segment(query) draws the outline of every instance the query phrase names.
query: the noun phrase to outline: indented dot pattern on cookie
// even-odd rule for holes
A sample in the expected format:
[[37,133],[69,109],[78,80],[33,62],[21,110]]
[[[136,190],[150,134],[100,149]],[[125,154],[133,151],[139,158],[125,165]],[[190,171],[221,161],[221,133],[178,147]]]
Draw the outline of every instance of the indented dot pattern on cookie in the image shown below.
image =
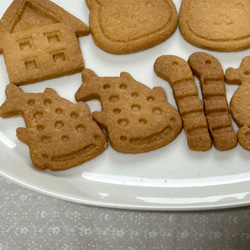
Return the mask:
[[52,104],[52,100],[50,99],[45,99],[44,101],[44,105],[47,106],[51,105]]
[[35,100],[31,99],[29,100],[28,101],[28,106],[33,106],[35,104]]
[[81,132],[80,133],[87,131],[86,130],[85,126],[81,124],[80,126],[79,124],[76,128],[77,132]]
[[43,114],[44,116],[43,112],[37,111],[39,112],[34,113],[34,115],[33,115],[35,119],[39,119],[43,118]]
[[162,115],[163,111],[161,108],[154,108],[153,110],[153,114],[157,116],[160,115]]
[[121,113],[121,109],[117,108],[116,107],[113,111],[114,114],[120,114]]
[[148,96],[147,99],[148,102],[154,102],[155,98],[152,96]]
[[112,95],[109,97],[109,101],[112,103],[115,103],[119,102],[119,96],[117,95]]
[[126,126],[130,123],[129,122],[127,119],[121,118],[123,119],[119,119],[118,121],[118,125],[126,127],[124,126]]
[[37,128],[38,131],[42,131],[46,128],[42,125],[38,125]]
[[141,109],[141,105],[137,104],[133,104],[131,108],[133,111],[140,111]]
[[104,84],[103,89],[106,90],[110,89],[110,84]]
[[[93,113],[93,119],[102,127],[106,130],[110,140],[111,146],[119,152],[130,153],[135,153],[146,152],[164,146],[174,139],[181,130],[181,120],[178,113],[167,101],[165,91],[159,87],[152,89],[141,83],[135,81],[128,73],[122,72],[120,77],[97,77],[92,70],[86,69],[83,75],[84,82],[75,95],[78,102],[84,99],[84,101],[91,100],[93,97],[98,96],[102,107],[102,111]],[[169,130],[168,127],[175,128]],[[87,95],[85,100],[85,94]]]
[[47,143],[46,144],[51,142],[51,137],[49,136],[43,136],[41,139],[42,144],[43,143]]
[[76,112],[72,112],[70,116],[72,117],[70,118],[77,119],[79,115],[80,114]]
[[61,108],[57,108],[55,112],[56,112],[56,114],[60,115],[61,113],[62,115],[63,111]]
[[137,92],[133,92],[131,95],[133,98],[137,98],[139,95]]
[[146,125],[147,124],[147,120],[143,118],[141,118],[140,120],[139,118],[139,123],[142,125]]
[[[26,128],[17,128],[17,135],[19,140],[27,144],[30,149],[30,154],[32,161],[37,168],[42,169],[48,168],[52,170],[60,170],[69,168],[80,164],[100,154],[106,147],[106,138],[103,132],[91,118],[87,105],[83,103],[79,104],[74,104],[69,101],[58,96],[56,92],[52,89],[46,89],[44,93],[24,93],[16,86],[11,84],[6,88],[7,98],[6,103],[13,102],[11,106],[7,104],[6,108],[11,110],[10,115],[15,114],[22,115],[25,121]],[[5,110],[5,103],[0,108]],[[13,96],[16,98],[11,98]]]
[[64,123],[61,121],[57,121],[55,124],[55,128],[58,129],[60,129],[64,127]]

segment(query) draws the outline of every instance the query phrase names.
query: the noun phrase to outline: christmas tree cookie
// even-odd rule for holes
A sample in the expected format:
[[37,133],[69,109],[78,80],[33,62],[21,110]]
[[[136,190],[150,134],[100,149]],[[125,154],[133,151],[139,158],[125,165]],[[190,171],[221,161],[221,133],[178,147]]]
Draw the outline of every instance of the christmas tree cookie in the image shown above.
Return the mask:
[[111,146],[118,152],[129,153],[140,153],[150,151],[166,145],[175,139],[182,129],[182,122],[179,114],[176,109],[167,102],[165,91],[160,87],[156,87],[152,89],[141,83],[134,80],[129,73],[122,72],[119,77],[99,77],[92,71],[88,69],[84,69],[82,73],[83,83],[76,93],[75,97],[77,101],[87,101],[93,99],[99,99],[102,106],[102,111],[96,111],[92,113],[93,118],[101,127],[107,131]]

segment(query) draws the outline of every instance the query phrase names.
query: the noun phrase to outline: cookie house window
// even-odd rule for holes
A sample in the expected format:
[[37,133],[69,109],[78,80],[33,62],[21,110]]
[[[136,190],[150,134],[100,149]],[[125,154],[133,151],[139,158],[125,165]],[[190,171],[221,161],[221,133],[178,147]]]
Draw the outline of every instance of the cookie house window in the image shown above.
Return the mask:
[[21,50],[25,50],[33,48],[32,47],[32,43],[31,39],[24,39],[26,40],[19,41],[19,46]]
[[24,62],[26,70],[30,70],[38,68],[36,59],[35,58],[31,58],[31,59],[24,60],[26,61]]
[[58,51],[53,53],[52,54],[52,58],[54,63],[59,63],[65,61],[66,61],[66,56],[64,51]]
[[47,38],[48,43],[55,43],[60,42],[61,39],[60,38],[59,34],[56,32],[52,33],[46,34],[45,35]]

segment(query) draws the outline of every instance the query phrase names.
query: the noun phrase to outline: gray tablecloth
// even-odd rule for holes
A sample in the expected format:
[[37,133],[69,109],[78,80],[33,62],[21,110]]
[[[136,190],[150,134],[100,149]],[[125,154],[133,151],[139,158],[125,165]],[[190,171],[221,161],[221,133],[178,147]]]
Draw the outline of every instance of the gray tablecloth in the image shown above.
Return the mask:
[[139,249],[233,249],[250,249],[250,207],[212,211],[164,212],[134,211],[110,209],[86,206],[72,203],[57,199],[51,198],[29,190],[0,177],[0,250],[7,249],[62,249],[66,250],[73,249],[126,249],[130,250]]

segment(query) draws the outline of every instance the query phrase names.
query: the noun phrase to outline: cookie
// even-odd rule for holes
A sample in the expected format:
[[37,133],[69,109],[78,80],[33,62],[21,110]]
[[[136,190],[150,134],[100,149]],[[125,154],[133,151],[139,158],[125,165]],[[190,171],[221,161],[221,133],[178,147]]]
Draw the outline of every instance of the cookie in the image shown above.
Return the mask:
[[124,153],[138,153],[147,152],[165,146],[174,140],[180,132],[182,128],[182,122],[178,112],[174,107],[167,102],[165,91],[160,87],[156,87],[152,89],[145,85],[136,81],[127,72],[122,72],[119,77],[98,77],[94,72],[89,69],[84,69],[82,73],[83,83],[75,94],[76,101],[86,101],[96,99],[101,101],[102,110],[93,112],[92,117],[98,123],[100,127],[106,130],[109,138],[110,144],[116,151]]
[[157,58],[154,65],[154,69],[156,74],[161,78],[169,82],[173,90],[174,97],[176,101],[178,109],[183,121],[183,125],[187,139],[188,145],[191,150],[198,151],[206,151],[210,149],[212,145],[211,138],[208,130],[208,126],[203,107],[201,100],[198,95],[198,91],[196,86],[192,72],[187,62],[183,59],[179,57],[172,55],[164,55]]
[[177,25],[177,10],[172,0],[125,0],[86,0],[87,5],[90,10],[89,24],[95,44],[103,50],[113,54],[126,54],[148,49],[164,41],[169,37],[170,37],[175,30]]
[[1,36],[0,49],[3,53],[9,77],[10,83],[17,85],[27,84],[76,73],[81,72],[84,67],[84,63],[79,44],[78,37],[88,35],[90,30],[84,23],[63,9],[52,2],[47,0],[14,0],[6,11],[1,19]]
[[224,78],[224,72],[222,67],[219,61],[213,56],[204,52],[196,52],[189,57],[188,62],[195,76],[199,79],[201,88],[204,106],[205,113],[207,118],[210,133],[212,137],[215,148],[221,151],[233,149],[237,144],[237,140],[236,136],[231,120],[228,107]]
[[183,0],[181,6],[179,16],[179,29],[184,39],[189,43],[195,46],[215,51],[238,51],[246,49],[250,47],[250,32],[249,28],[250,22],[250,10],[249,1],[245,0],[234,0],[230,1],[226,0],[208,0],[204,1],[198,0]]
[[229,84],[236,84],[240,86],[235,92],[231,99],[230,104],[230,108],[233,120],[234,120],[239,128],[237,134],[238,140],[241,146],[246,149],[250,151],[250,114],[249,110],[250,104],[250,56],[244,57],[239,68],[235,69],[231,67],[226,70],[225,75],[226,82]]
[[7,98],[0,108],[0,116],[4,118],[17,116],[21,116],[25,119],[26,128],[17,128],[17,135],[18,139],[29,146],[31,159],[35,167],[42,170],[46,169],[50,169],[54,171],[67,169],[78,165],[97,156],[103,152],[107,145],[106,138],[102,131],[92,119],[86,104],[82,102],[77,104],[74,104],[56,94],[55,90],[47,88],[43,93],[24,93],[16,85],[8,84],[6,90],[6,94]]

